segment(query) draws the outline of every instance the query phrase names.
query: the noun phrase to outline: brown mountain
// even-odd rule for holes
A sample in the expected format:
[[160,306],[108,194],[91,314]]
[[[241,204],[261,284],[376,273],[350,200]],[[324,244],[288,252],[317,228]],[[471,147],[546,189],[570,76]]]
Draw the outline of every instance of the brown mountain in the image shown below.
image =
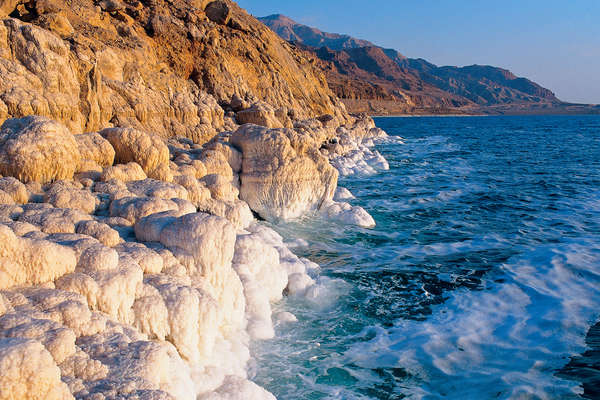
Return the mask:
[[392,49],[385,49],[347,35],[332,34],[302,25],[281,14],[258,19],[282,37],[316,58],[312,61],[324,71],[330,87],[344,101],[351,111],[364,111],[376,113],[435,112],[508,112],[523,112],[527,110],[553,109],[565,105],[551,91],[526,78],[518,77],[509,71],[498,67],[477,65],[463,67],[445,66],[440,67],[422,59],[411,59]]
[[331,33],[327,33],[315,28],[300,24],[285,16],[280,14],[276,14],[267,17],[259,18],[258,19],[273,30],[285,40],[313,47],[321,47],[325,46],[331,49],[336,50],[359,47],[375,46],[372,43],[365,40],[356,39],[350,36]]

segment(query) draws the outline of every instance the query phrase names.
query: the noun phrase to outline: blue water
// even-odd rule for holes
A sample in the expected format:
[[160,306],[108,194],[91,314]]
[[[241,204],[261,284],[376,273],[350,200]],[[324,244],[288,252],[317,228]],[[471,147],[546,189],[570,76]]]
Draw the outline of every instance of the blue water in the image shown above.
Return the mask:
[[377,147],[390,163],[390,170],[373,176],[344,178],[339,182],[358,197],[352,202],[365,208],[376,219],[377,227],[372,230],[345,227],[313,218],[274,227],[287,238],[304,238],[309,244],[294,251],[320,264],[319,295],[316,299],[287,298],[276,309],[295,313],[300,322],[276,326],[277,339],[255,344],[256,366],[254,380],[270,390],[280,399],[566,399],[599,398],[599,328],[591,329],[600,318],[600,116],[547,116],[539,117],[381,118],[375,122],[390,134],[404,137],[404,143],[385,143]]

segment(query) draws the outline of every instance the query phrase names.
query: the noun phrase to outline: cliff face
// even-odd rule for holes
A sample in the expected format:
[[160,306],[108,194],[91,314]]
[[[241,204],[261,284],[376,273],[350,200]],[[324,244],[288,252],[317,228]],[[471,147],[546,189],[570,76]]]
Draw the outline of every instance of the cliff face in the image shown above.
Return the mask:
[[284,16],[276,15],[259,19],[283,38],[292,42],[319,60],[316,64],[323,70],[332,89],[346,104],[353,111],[378,112],[381,108],[383,113],[419,112],[424,110],[444,112],[454,110],[481,110],[492,107],[509,105],[524,108],[542,105],[553,106],[562,104],[551,91],[525,78],[517,77],[509,71],[496,67],[475,65],[461,68],[449,66],[439,67],[422,59],[409,59],[393,49],[385,49],[349,36],[326,33],[297,23]]
[[206,141],[227,124],[224,111],[234,95],[249,104],[262,100],[298,118],[326,114],[342,114],[322,75],[316,71],[303,54],[297,51],[231,1],[184,0],[166,1],[75,0],[68,2],[53,0],[4,0],[0,5],[0,57],[0,122],[8,118],[36,114],[50,117],[64,123],[74,132],[94,131],[109,126],[129,126],[154,132],[164,137],[185,136],[197,142]]

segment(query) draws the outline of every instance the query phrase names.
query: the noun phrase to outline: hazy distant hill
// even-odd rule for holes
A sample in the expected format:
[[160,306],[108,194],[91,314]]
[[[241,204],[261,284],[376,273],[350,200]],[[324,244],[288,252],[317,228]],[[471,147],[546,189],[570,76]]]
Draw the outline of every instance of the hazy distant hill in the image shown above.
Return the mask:
[[508,105],[516,111],[524,111],[528,108],[536,109],[553,108],[563,104],[551,91],[528,79],[519,77],[507,70],[491,66],[474,65],[465,67],[437,66],[425,60],[407,58],[396,50],[381,48],[370,42],[345,35],[328,33],[298,23],[282,15],[273,15],[259,19],[280,36],[315,56],[315,62],[325,74],[331,88],[355,111],[377,111],[378,106],[384,112],[409,112],[421,109],[444,112],[452,108],[471,109],[484,108],[506,110]]

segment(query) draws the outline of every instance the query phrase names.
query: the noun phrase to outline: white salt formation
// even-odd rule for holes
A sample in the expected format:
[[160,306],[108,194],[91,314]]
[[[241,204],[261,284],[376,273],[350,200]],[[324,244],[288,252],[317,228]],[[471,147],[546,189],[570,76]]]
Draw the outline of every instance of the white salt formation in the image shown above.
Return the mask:
[[[336,130],[317,120],[297,121],[295,129],[271,129],[249,124],[221,134],[201,147],[186,139],[164,140],[153,134],[126,128],[112,128],[96,133],[74,135],[62,124],[39,116],[6,121],[0,129],[0,169],[6,177],[0,178],[0,399],[85,399],[273,399],[273,395],[246,379],[246,365],[250,358],[249,341],[270,339],[275,335],[271,304],[286,295],[316,297],[316,264],[294,255],[276,232],[255,220],[253,213],[272,221],[297,217],[308,211],[342,222],[372,228],[375,222],[362,208],[342,202],[353,197],[347,190],[336,191],[338,173],[328,162],[327,156],[344,157],[337,146],[326,145]],[[363,143],[373,130],[367,121],[342,128]],[[293,323],[298,320],[290,313],[277,314],[276,323]]]

